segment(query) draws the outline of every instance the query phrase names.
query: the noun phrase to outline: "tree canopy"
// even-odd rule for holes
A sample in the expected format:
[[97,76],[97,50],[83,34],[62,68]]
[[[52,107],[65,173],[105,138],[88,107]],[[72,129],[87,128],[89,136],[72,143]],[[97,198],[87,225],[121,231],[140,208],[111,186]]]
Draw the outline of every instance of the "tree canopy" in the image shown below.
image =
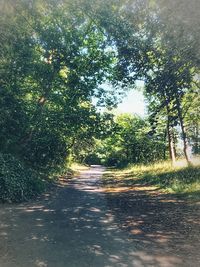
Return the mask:
[[[8,161],[7,169],[16,158],[16,165],[22,162],[23,167],[38,173],[48,175],[64,165],[71,159],[83,161],[95,156],[98,162],[100,157],[106,162],[123,164],[153,161],[170,156],[173,162],[178,155],[177,138],[182,139],[184,155],[189,164],[188,144],[192,147],[194,153],[199,153],[199,90],[200,86],[199,75],[199,1],[193,0],[189,6],[187,1],[179,0],[175,5],[174,1],[147,1],[129,0],[110,1],[84,0],[80,1],[64,0],[29,1],[21,0],[1,0],[0,36],[1,40],[0,99],[0,144],[1,162]],[[130,115],[121,115],[115,119],[111,111],[120,100],[123,93],[136,87],[136,80],[144,80],[144,93],[147,104],[147,115],[145,119]]]

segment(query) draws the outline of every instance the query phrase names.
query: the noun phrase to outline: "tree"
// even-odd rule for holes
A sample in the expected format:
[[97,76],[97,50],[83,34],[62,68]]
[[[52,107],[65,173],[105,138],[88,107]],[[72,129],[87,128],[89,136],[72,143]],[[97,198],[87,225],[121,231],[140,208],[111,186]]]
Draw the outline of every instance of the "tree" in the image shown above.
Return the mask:
[[[184,147],[184,155],[189,164],[189,159],[187,151],[188,141],[183,115],[182,104],[183,95],[190,90],[192,81],[194,76],[198,71],[198,66],[197,61],[194,61],[190,49],[187,49],[188,43],[184,41],[189,35],[195,41],[195,32],[186,31],[180,40],[183,40],[182,45],[177,44],[175,36],[176,33],[180,33],[184,23],[181,26],[181,20],[175,27],[175,34],[171,27],[175,21],[175,16],[173,17],[171,25],[167,15],[169,15],[167,8],[170,8],[171,2],[166,4],[162,1],[136,1],[132,2],[128,1],[120,1],[117,6],[115,3],[107,4],[106,8],[97,6],[100,11],[99,21],[106,29],[110,36],[111,41],[115,46],[118,53],[119,60],[117,66],[117,70],[118,78],[123,86],[134,86],[136,79],[141,79],[145,80],[148,93],[159,95],[160,105],[166,107],[168,116],[168,130],[170,153],[174,159],[172,146],[173,142],[171,133],[173,125],[179,123],[181,128]],[[190,56],[185,56],[186,49]],[[191,22],[190,27],[193,27]]]
[[186,126],[190,144],[191,147],[192,145],[192,151],[195,155],[200,153],[200,134],[199,130],[200,116],[200,108],[199,104],[200,98],[200,94],[199,79],[197,75],[196,79],[192,85],[192,90],[184,96],[183,103],[183,114]]
[[2,143],[1,151],[11,151],[35,168],[41,168],[50,169],[57,165],[61,164],[69,153],[74,138],[78,132],[85,131],[84,129],[92,126],[90,118],[96,114],[95,108],[92,104],[93,97],[98,97],[101,102],[106,103],[106,90],[101,88],[101,84],[112,78],[115,61],[115,51],[107,44],[107,37],[85,13],[71,5],[71,0],[65,3],[50,1],[42,2],[38,0],[33,2],[21,1],[10,1],[4,5],[5,13],[2,19],[1,29],[4,33],[3,53],[2,57],[1,94],[4,114],[1,121],[2,135],[10,137],[6,143]]
[[106,165],[112,165],[123,166],[129,163],[142,163],[153,162],[157,160],[163,159],[163,151],[165,144],[165,139],[164,142],[160,135],[149,137],[149,132],[151,128],[147,120],[143,119],[138,116],[129,114],[123,114],[115,117],[115,123],[113,126],[113,133],[104,140],[98,146],[95,151],[103,161]]

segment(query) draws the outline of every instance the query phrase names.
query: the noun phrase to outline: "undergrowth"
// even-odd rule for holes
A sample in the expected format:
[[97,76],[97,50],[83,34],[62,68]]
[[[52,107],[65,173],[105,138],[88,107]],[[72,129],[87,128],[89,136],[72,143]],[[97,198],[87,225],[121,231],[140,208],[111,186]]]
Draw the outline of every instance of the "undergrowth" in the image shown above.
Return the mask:
[[166,161],[147,165],[131,165],[125,169],[121,170],[117,170],[108,172],[105,176],[105,183],[111,183],[114,179],[118,182],[123,182],[124,186],[129,186],[137,184],[154,186],[168,193],[171,193],[188,198],[200,199],[200,164],[196,164],[195,166],[185,166],[182,161],[177,162],[176,166],[173,167],[170,162]]
[[28,199],[40,193],[44,190],[45,186],[45,182],[40,178],[38,173],[32,169],[24,165],[21,161],[10,154],[4,154],[0,153],[0,202],[20,202]]
[[65,179],[71,177],[80,171],[89,167],[78,164],[72,164],[69,168],[69,164],[68,162],[55,168],[47,168],[43,170],[36,170],[30,167],[17,157],[10,154],[0,153],[0,203],[9,203],[26,201],[40,194],[50,187],[55,183],[60,180],[64,177]]

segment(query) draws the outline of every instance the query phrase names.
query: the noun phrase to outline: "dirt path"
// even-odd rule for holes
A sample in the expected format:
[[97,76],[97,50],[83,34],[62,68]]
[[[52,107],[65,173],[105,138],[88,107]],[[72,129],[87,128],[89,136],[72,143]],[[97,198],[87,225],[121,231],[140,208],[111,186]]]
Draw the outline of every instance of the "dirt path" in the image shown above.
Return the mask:
[[[158,231],[154,238],[156,224],[152,225],[148,224],[148,215],[151,223],[153,218],[163,218],[162,209],[156,209],[156,202],[152,203],[147,197],[141,198],[141,193],[139,192],[133,203],[134,212],[131,216],[121,204],[127,195],[115,195],[106,193],[102,190],[100,177],[105,168],[96,166],[87,171],[83,171],[80,176],[70,181],[68,185],[59,188],[53,196],[48,194],[43,198],[33,203],[29,203],[18,205],[0,205],[0,267],[98,267],[124,267],[135,266],[137,267],[148,266],[168,267],[187,266],[195,267],[200,265],[200,255],[194,246],[192,249],[187,241],[176,239],[176,243],[173,248],[168,246],[172,243],[167,242],[162,233]],[[142,224],[142,220],[147,222],[143,226],[148,228],[148,232],[149,236],[141,233],[138,227],[128,231],[125,224],[128,220],[136,226]],[[175,229],[166,229],[165,236],[176,234]],[[176,247],[180,248],[183,244],[184,251],[177,253]],[[196,247],[198,240],[198,236],[197,235],[194,244]],[[160,238],[160,243],[156,241]],[[184,236],[189,237],[188,233]],[[140,209],[142,204],[143,210]]]

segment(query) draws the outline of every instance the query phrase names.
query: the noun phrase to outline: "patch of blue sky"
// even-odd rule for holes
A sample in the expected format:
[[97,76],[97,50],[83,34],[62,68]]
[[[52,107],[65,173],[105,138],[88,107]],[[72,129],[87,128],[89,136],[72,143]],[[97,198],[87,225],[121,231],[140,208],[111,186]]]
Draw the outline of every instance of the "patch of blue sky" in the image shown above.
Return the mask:
[[[146,113],[146,108],[145,99],[143,93],[144,82],[142,81],[138,81],[137,80],[135,89],[131,89],[126,92],[125,93],[125,94],[122,93],[121,97],[121,101],[118,105],[116,109],[114,110],[116,114],[121,113],[127,113],[136,114],[142,117],[145,117]],[[102,87],[107,90],[105,91],[111,91],[112,93],[112,88],[107,84],[102,85]],[[98,99],[93,98],[93,104],[96,104],[98,100]],[[102,111],[106,109],[102,108],[100,110]]]
[[136,114],[142,117],[144,117],[146,113],[146,109],[145,100],[143,94],[143,92],[135,89],[130,91],[129,91],[125,97],[122,101],[123,102],[119,104],[117,110],[120,113],[129,113]]

